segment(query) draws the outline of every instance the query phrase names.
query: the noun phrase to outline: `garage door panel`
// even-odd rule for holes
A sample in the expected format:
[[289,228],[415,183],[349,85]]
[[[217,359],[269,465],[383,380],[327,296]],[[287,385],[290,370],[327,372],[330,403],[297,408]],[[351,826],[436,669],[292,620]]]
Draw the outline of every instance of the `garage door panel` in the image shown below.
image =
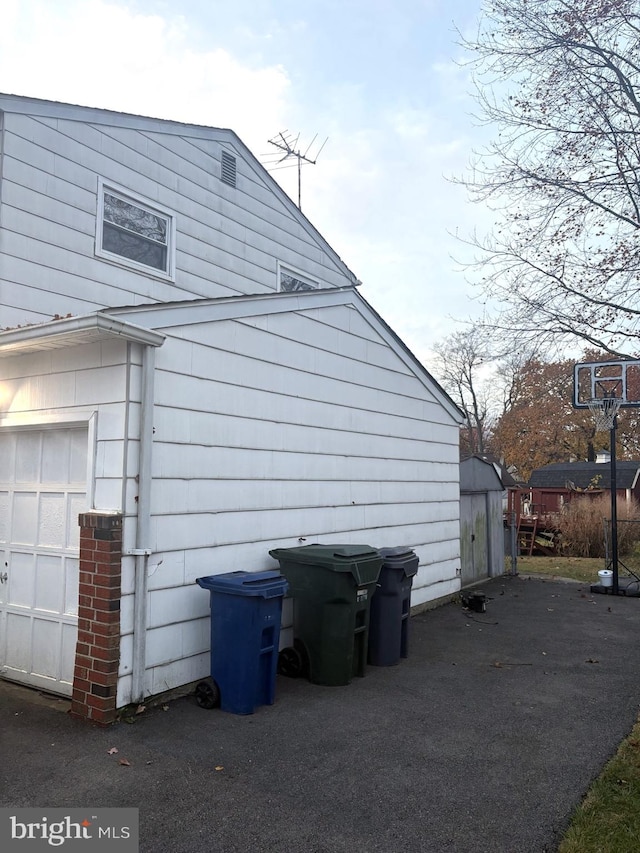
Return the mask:
[[27,674],[30,670],[31,656],[31,618],[28,614],[22,615],[9,612],[7,616],[7,639],[8,643],[7,654],[11,669]]
[[41,482],[45,484],[69,482],[70,450],[68,436],[62,432],[57,430],[43,433],[42,452]]
[[39,481],[40,455],[40,446],[41,436],[40,432],[34,431],[22,431],[16,433],[15,462],[15,468],[14,479],[16,483],[33,483]]
[[86,508],[86,496],[84,492],[69,493],[67,499],[68,503],[67,514],[67,523],[65,527],[66,535],[66,540],[65,545],[67,549],[78,550],[79,548],[80,528],[78,522],[78,517]]
[[79,559],[71,557],[66,557],[64,561],[65,579],[64,590],[65,588],[64,605],[64,615],[68,616],[77,617],[78,613],[79,564]]
[[58,614],[62,614],[63,609],[65,580],[64,575],[63,558],[55,555],[45,555],[39,554],[36,559],[35,610],[46,611]]
[[75,654],[77,638],[77,626],[63,623],[61,626],[62,635],[61,640],[61,670],[59,676],[61,682],[68,686],[68,692],[70,693],[73,682],[73,678],[75,665]]
[[8,590],[7,605],[15,607],[22,607],[31,609],[34,605],[35,573],[35,554],[12,551],[9,556],[8,581]]
[[62,492],[41,494],[39,504],[39,516],[37,545],[59,549],[64,547],[66,538],[65,529],[67,520],[66,505],[66,495]]
[[4,544],[8,541],[9,529],[9,492],[3,489],[0,493],[0,542]]
[[15,467],[15,456],[16,438],[14,434],[8,434],[0,440],[0,481],[5,482],[12,480]]
[[14,543],[35,546],[37,541],[38,521],[38,494],[34,491],[24,492],[15,492],[13,498],[12,527],[10,539]]
[[32,662],[30,670],[30,674],[58,680],[60,673],[60,623],[36,617],[33,621],[32,650]]
[[87,456],[88,452],[87,437],[87,433],[77,431],[71,434],[69,444],[69,464],[68,481],[71,483],[85,483],[87,474]]

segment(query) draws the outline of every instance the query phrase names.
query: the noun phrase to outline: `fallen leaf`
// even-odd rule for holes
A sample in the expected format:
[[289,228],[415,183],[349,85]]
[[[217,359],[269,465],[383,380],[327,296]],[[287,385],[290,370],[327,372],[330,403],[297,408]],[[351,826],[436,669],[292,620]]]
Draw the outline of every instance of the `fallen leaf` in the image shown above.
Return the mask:
[[131,765],[128,759],[124,758],[120,758],[122,759],[119,759],[119,764],[125,766],[131,766]]
[[595,663],[593,664],[599,663],[599,660],[591,658],[590,658],[585,661],[588,663]]
[[493,667],[498,668],[502,668],[503,666],[503,664],[499,661],[495,661],[492,665]]
[[146,710],[146,706],[141,704],[137,706],[136,711],[135,713],[138,714],[144,713]]
[[118,749],[117,747],[113,747],[106,751],[110,755],[117,754],[119,750]]
[[224,769],[224,767],[220,765],[219,765],[215,767],[216,772],[217,771],[223,771]]
[[163,705],[162,708],[163,711],[167,711],[169,710],[169,706],[167,705]]

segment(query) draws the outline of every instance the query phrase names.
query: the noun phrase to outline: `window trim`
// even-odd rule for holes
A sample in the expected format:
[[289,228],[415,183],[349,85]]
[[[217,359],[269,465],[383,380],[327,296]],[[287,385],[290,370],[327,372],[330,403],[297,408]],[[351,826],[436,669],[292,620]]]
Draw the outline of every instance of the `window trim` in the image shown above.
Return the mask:
[[277,269],[277,288],[278,292],[297,292],[295,291],[283,291],[281,286],[282,282],[282,274],[288,274],[300,281],[309,285],[310,288],[315,290],[320,288],[320,281],[311,277],[307,274],[288,264],[284,264],[278,260],[276,263]]
[[[115,183],[98,177],[95,253],[96,256],[126,268],[168,281],[175,281],[175,254],[176,216],[175,212],[156,203]],[[107,250],[103,248],[104,204],[105,192],[113,195],[128,203],[161,217],[167,222],[166,269],[160,269],[134,260]]]

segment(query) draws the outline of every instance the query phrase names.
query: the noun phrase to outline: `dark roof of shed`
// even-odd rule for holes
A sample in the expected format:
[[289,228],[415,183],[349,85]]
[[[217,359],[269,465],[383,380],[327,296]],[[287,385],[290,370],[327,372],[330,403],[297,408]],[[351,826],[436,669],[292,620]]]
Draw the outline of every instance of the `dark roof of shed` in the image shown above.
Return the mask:
[[461,461],[460,466],[460,491],[463,493],[470,493],[494,491],[503,491],[504,487],[498,472],[493,464],[489,461],[479,456],[474,455]]
[[460,463],[465,463],[470,459],[477,459],[484,463],[488,464],[494,467],[499,477],[504,488],[522,488],[528,486],[524,481],[515,479],[514,477],[503,463],[491,455],[470,454],[461,458]]
[[[535,488],[575,488],[583,490],[589,488],[597,488],[610,489],[611,467],[609,463],[583,462],[574,463],[554,463],[533,471],[529,479],[529,486]],[[618,489],[628,489],[634,486],[640,472],[640,461],[616,461],[616,483]]]

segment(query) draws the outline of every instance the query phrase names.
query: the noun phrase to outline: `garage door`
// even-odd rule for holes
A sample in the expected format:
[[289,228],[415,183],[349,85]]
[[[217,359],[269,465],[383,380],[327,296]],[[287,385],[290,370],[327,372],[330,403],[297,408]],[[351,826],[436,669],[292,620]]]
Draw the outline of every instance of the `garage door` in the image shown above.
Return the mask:
[[35,430],[0,430],[0,545],[2,560],[0,575],[0,673],[3,677],[63,695],[71,695],[77,634],[79,538],[78,514],[86,509],[87,430],[82,428],[56,428]]

